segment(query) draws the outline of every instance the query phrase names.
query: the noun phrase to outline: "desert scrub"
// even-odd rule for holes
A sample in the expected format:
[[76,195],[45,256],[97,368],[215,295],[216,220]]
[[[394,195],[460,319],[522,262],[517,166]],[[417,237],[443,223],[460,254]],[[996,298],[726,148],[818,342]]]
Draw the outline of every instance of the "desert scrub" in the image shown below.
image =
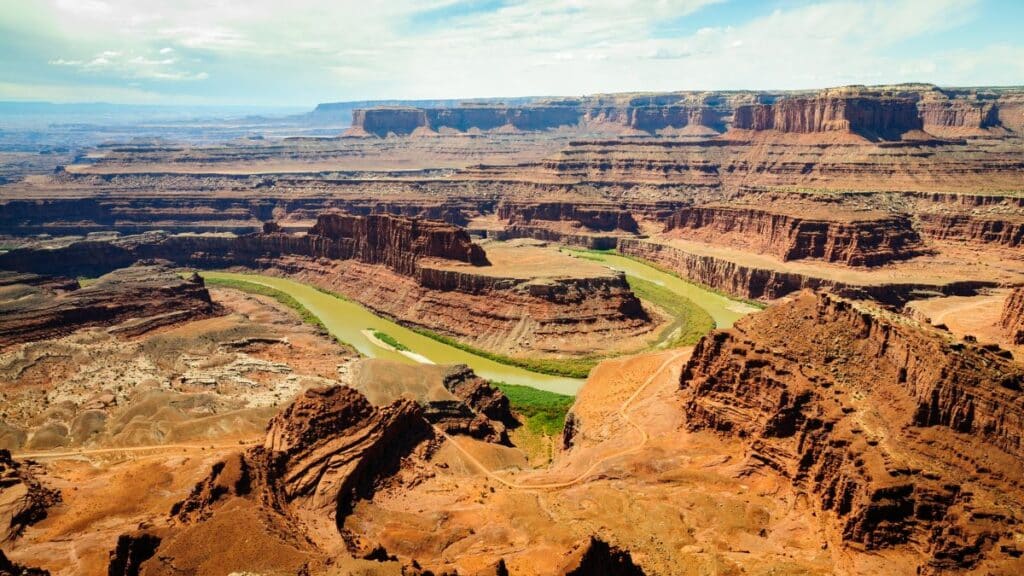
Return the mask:
[[411,350],[392,336],[382,331],[371,329],[372,332],[375,338],[389,345],[399,351],[409,351]]
[[575,378],[586,378],[594,366],[607,357],[589,357],[549,359],[533,358],[514,358],[478,348],[449,337],[415,326],[405,326],[417,333],[447,345],[493,361],[498,363],[521,368],[542,374]]
[[695,344],[702,337],[715,328],[715,321],[706,311],[691,300],[662,286],[633,276],[627,276],[627,280],[633,292],[641,299],[651,302],[668,312],[673,317],[673,322],[663,330],[658,346],[668,348]]
[[502,382],[492,382],[492,384],[502,391],[508,398],[512,409],[525,420],[524,425],[533,432],[553,436],[561,434],[564,427],[566,414],[574,401],[574,397],[541,390],[532,387],[510,384]]

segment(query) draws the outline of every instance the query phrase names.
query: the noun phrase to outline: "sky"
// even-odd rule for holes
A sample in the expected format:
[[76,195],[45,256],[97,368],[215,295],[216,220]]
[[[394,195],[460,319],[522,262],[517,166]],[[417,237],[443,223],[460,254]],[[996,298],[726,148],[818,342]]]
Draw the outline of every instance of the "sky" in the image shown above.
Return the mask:
[[195,105],[312,106],[320,102],[373,99],[410,99],[574,95],[612,92],[735,89],[802,89],[854,84],[926,82],[947,86],[1024,85],[1024,0],[178,0],[0,0],[0,100]]

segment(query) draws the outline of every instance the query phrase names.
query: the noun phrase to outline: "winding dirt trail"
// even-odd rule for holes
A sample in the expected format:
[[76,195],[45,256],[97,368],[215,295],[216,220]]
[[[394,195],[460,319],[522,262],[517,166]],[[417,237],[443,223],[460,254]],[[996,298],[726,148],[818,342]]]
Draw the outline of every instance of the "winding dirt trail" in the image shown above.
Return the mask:
[[186,451],[197,450],[215,450],[235,448],[242,448],[262,443],[262,439],[257,441],[239,442],[216,444],[166,444],[108,448],[86,449],[58,452],[49,451],[13,453],[12,456],[19,459],[36,459],[34,460],[73,458],[83,456],[117,453],[132,453],[136,452],[182,450]]
[[553,490],[566,488],[579,484],[607,461],[640,451],[644,448],[649,441],[649,435],[644,428],[637,423],[629,416],[627,409],[643,391],[647,387],[686,352],[677,352],[662,363],[623,403],[618,410],[619,415],[628,423],[640,432],[642,439],[640,443],[630,448],[607,455],[591,463],[586,470],[570,480],[561,482],[538,484],[526,484],[510,481],[488,468],[453,438],[438,427],[434,426],[435,431],[452,443],[466,459],[488,477],[509,488],[520,490]]

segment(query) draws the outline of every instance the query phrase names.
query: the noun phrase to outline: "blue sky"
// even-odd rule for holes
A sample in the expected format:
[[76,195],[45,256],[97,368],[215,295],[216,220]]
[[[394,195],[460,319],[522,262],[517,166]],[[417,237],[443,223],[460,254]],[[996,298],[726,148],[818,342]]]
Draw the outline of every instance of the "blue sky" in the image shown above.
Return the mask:
[[311,106],[319,102],[381,98],[443,98],[542,95],[573,95],[603,92],[731,89],[783,89],[917,81],[948,85],[1024,85],[1024,0],[359,0],[0,0],[0,100],[99,101],[130,103]]

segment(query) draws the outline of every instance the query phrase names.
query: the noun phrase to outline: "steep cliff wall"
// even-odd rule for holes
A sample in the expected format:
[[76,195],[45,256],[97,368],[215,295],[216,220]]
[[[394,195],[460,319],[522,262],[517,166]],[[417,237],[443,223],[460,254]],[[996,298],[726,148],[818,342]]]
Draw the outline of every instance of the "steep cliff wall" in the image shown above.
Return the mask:
[[1000,323],[1009,336],[1010,340],[1016,344],[1024,344],[1024,288],[1018,288],[1011,293],[1006,302],[1001,316]]
[[1006,214],[1001,217],[997,214],[977,215],[962,213],[952,213],[932,212],[918,214],[919,228],[924,236],[940,240],[946,240],[1016,247],[1024,246],[1024,215],[1016,214]]
[[615,205],[603,204],[595,204],[587,202],[537,202],[506,200],[499,204],[497,211],[499,219],[507,220],[509,225],[526,224],[536,221],[560,221],[575,222],[592,231],[622,231],[635,233],[639,231],[638,224],[631,213]]
[[125,328],[129,333],[142,332],[155,327],[211,315],[217,311],[200,277],[195,276],[185,279],[165,266],[133,266],[120,269],[100,277],[97,281],[83,288],[55,293],[45,288],[13,285],[0,290],[0,347],[20,342],[52,338],[68,334],[80,328],[95,326],[109,326],[133,319],[139,320],[135,325]]
[[967,295],[976,293],[980,288],[997,286],[994,282],[968,281],[940,284],[901,283],[897,282],[871,285],[860,285],[843,282],[832,279],[775,269],[750,266],[717,257],[693,253],[670,245],[638,239],[623,238],[618,241],[617,249],[622,253],[652,262],[673,272],[685,279],[717,289],[737,297],[751,299],[772,300],[803,289],[828,289],[847,297],[871,299],[889,305],[900,306],[913,297],[914,292],[924,290],[938,292],[949,295]]
[[483,248],[473,243],[468,234],[464,230],[445,223],[427,220],[402,218],[385,215],[354,216],[345,214],[326,214],[319,217],[314,227],[309,231],[309,235],[334,243],[339,259],[355,259],[366,263],[383,264],[401,274],[410,275],[416,273],[416,264],[422,258],[433,257],[466,262],[476,266],[489,265]]
[[923,125],[917,109],[915,100],[910,98],[830,96],[825,95],[812,98],[786,98],[771,104],[750,104],[737,107],[732,125],[736,129],[758,131],[771,130],[784,133],[852,132],[872,138],[885,139],[898,139],[901,134],[913,130],[920,130]]
[[689,429],[708,429],[737,437],[747,445],[751,466],[766,466],[812,493],[844,542],[854,542],[871,549],[903,547],[919,554],[922,574],[969,569],[1019,553],[1019,545],[1012,542],[1024,500],[1015,471],[1024,463],[1024,369],[1002,355],[974,345],[950,342],[945,335],[902,318],[827,295],[806,294],[741,321],[731,330],[713,333],[699,342],[681,377]]
[[863,219],[838,217],[834,220],[816,219],[812,216],[804,217],[798,215],[774,213],[752,207],[714,206],[696,206],[679,209],[666,222],[665,231],[692,239],[743,246],[756,251],[775,255],[785,261],[812,258],[855,266],[875,266],[896,260],[909,258],[922,254],[923,246],[917,233],[912,227],[908,217],[893,215],[874,215]]

